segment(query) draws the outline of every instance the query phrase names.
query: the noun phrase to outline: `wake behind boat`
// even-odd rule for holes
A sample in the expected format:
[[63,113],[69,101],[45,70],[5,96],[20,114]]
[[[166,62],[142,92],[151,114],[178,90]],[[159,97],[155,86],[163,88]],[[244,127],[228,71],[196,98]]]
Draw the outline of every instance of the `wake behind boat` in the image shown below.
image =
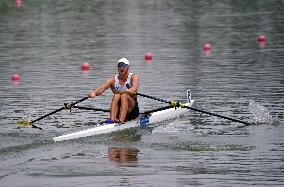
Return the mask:
[[191,94],[189,89],[187,92],[187,99],[188,97],[187,103],[184,104],[184,106],[172,107],[173,106],[164,107],[159,110],[160,109],[150,111],[140,115],[137,119],[129,121],[126,122],[122,124],[114,123],[110,123],[107,121],[100,124],[97,124],[95,127],[63,135],[55,137],[52,139],[56,142],[67,140],[75,139],[85,137],[97,135],[105,134],[117,131],[121,131],[127,129],[132,128],[149,125],[176,118],[185,113],[189,110],[183,107],[185,106],[190,107],[193,105],[194,101],[195,100],[191,100]]

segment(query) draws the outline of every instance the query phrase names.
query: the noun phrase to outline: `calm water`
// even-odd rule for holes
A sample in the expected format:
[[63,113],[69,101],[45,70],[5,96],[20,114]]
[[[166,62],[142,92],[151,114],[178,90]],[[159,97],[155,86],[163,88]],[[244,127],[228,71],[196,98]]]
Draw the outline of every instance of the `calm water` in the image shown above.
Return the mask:
[[[71,0],[48,0],[44,1],[24,0],[18,8],[14,1],[0,0],[0,7],[0,129],[0,186],[7,186],[198,186],[284,186],[284,131],[283,122],[284,100],[284,1],[278,0],[203,1],[137,0],[110,1],[88,0],[75,1]],[[116,73],[115,64],[120,57],[129,57],[132,71],[139,74],[141,82],[140,92],[166,99],[186,99],[186,91],[189,87],[195,100],[195,107],[250,122],[256,122],[249,109],[251,101],[269,111],[269,120],[265,123],[248,126],[193,111],[182,117],[150,128],[142,128],[114,134],[58,143],[52,142],[52,137],[81,128],[87,127],[98,121],[106,118],[109,114],[77,110],[60,112],[35,124],[42,127],[45,131],[29,128],[19,128],[14,122],[27,114],[32,120],[63,106],[64,102],[79,99],[98,86],[107,78]],[[95,99],[86,101],[81,104],[102,108],[109,108],[112,95],[109,91]],[[153,109],[164,105],[155,101],[139,97],[141,110]],[[204,54],[202,47],[206,43],[212,43],[212,54]],[[90,63],[91,68],[88,73],[80,71],[82,62]],[[266,35],[266,43],[263,47],[256,40],[260,34]],[[144,62],[144,55],[150,51],[153,55],[153,62]],[[15,73],[19,74],[22,80],[16,83],[11,81],[11,76]]]

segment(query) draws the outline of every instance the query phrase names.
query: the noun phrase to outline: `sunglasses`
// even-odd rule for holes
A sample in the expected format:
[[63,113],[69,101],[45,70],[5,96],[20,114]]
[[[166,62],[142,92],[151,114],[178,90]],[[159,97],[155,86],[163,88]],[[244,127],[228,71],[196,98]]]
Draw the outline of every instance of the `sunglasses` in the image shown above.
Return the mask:
[[119,68],[126,68],[130,65],[123,63],[125,62],[119,62],[117,66]]

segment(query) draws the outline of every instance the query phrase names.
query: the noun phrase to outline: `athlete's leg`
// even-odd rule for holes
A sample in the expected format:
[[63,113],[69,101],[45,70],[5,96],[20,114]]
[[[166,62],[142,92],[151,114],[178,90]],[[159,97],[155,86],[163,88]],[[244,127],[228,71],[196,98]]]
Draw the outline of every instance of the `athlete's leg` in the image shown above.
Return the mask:
[[121,100],[120,112],[119,119],[122,122],[126,121],[125,120],[126,114],[129,112],[131,112],[135,105],[135,101],[128,95],[126,94],[122,94],[120,98]]
[[118,119],[119,109],[119,103],[121,99],[121,95],[119,94],[114,94],[114,96],[113,96],[111,105],[110,118],[111,120],[116,121]]

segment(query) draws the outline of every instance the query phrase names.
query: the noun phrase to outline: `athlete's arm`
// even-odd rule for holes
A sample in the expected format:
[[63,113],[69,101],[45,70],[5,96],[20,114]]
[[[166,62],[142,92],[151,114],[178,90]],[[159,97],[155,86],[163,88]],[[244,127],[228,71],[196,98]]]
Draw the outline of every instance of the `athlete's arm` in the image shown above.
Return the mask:
[[132,84],[131,82],[132,86],[132,87],[126,90],[125,92],[130,95],[135,95],[138,89],[139,85],[139,76],[135,74],[133,74],[131,78],[132,80]]
[[112,85],[114,81],[114,77],[112,77],[107,80],[100,86],[93,91],[90,92],[88,96],[88,97],[93,98],[100,95]]

